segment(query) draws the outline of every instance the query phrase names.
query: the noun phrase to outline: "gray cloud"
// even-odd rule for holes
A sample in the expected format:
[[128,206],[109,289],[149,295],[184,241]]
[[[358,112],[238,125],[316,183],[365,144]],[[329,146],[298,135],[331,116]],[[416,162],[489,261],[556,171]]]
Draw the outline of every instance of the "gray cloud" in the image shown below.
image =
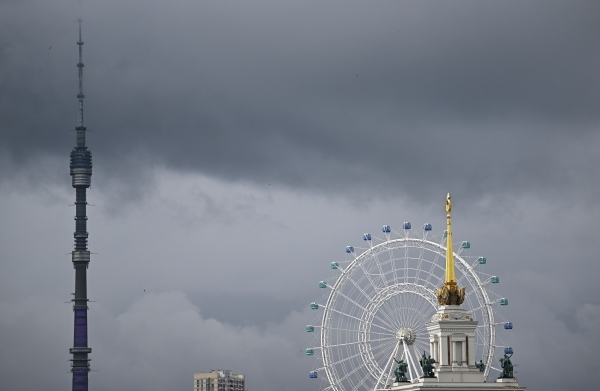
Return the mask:
[[[333,276],[328,263],[343,259],[345,245],[360,246],[363,231],[376,233],[383,223],[398,227],[401,221],[412,221],[415,227],[429,221],[437,231],[444,225],[443,201],[435,208],[423,207],[411,200],[352,202],[339,197],[311,195],[272,187],[238,185],[194,175],[164,171],[152,174],[158,178],[155,190],[132,207],[115,214],[106,208],[113,196],[90,190],[98,206],[89,210],[90,249],[94,252],[89,277],[90,305],[90,343],[93,349],[92,385],[105,389],[137,384],[151,390],[186,387],[193,372],[224,366],[247,374],[252,388],[270,389],[284,383],[291,391],[315,386],[305,374],[316,364],[301,352],[316,343],[303,331],[305,324],[318,324],[306,306],[321,296],[316,282]],[[499,200],[493,196],[474,204],[456,196],[454,225],[456,241],[470,240],[475,254],[487,256],[486,272],[502,278],[496,293],[509,298],[510,305],[502,311],[505,318],[515,323],[515,330],[502,338],[515,348],[519,380],[530,388],[560,386],[562,373],[549,370],[558,345],[566,359],[565,372],[580,370],[577,358],[593,363],[593,333],[590,329],[600,304],[595,295],[596,278],[599,272],[594,241],[599,211],[579,204],[565,207],[554,200],[540,200],[530,197]],[[7,343],[1,352],[3,385],[13,389],[66,384],[72,315],[68,302],[73,285],[67,250],[71,246],[72,209],[66,206],[70,197],[68,189],[48,190],[64,203],[43,202],[47,195],[4,189],[2,201],[0,307],[3,314],[0,332]],[[17,364],[34,352],[33,365],[44,367],[44,376],[23,386],[20,382],[28,369]],[[576,381],[579,388],[589,387],[597,379],[591,374]]]
[[[418,198],[441,187],[455,186],[455,191],[476,199],[488,192],[560,192],[572,182],[592,192],[586,168],[595,163],[598,94],[597,5],[593,3],[479,2],[348,4],[340,9],[338,4],[255,2],[233,6],[216,3],[152,3],[139,7],[134,1],[85,5],[86,119],[93,132],[88,143],[109,176],[127,185],[149,163],[233,179],[322,191],[367,193],[392,188]],[[67,23],[70,5],[65,2],[52,9],[40,4],[25,13],[17,5],[7,6],[4,40],[5,73],[2,135],[5,152],[16,165],[34,166],[39,153],[63,157],[74,115],[76,45],[72,42],[75,28]],[[39,40],[40,35],[54,47],[50,50]]]
[[[301,353],[311,342],[302,329],[310,316],[305,306],[319,296],[314,284],[329,275],[328,263],[342,257],[345,245],[356,245],[362,233],[409,220],[416,226],[430,221],[438,231],[443,223],[443,197],[448,190],[454,195],[456,238],[469,241],[490,260],[487,271],[501,276],[500,292],[511,300],[505,314],[516,326],[508,341],[516,348],[519,380],[531,389],[562,390],[564,375],[553,369],[558,356],[564,359],[565,373],[580,373],[579,362],[594,363],[598,343],[593,332],[600,304],[594,291],[599,270],[595,240],[599,227],[598,187],[599,9],[597,2],[509,1],[496,2],[428,1],[375,3],[269,2],[236,3],[178,1],[168,3],[128,1],[84,3],[85,120],[94,161],[89,214],[90,247],[94,253],[90,273],[90,324],[94,388],[184,389],[191,384],[191,373],[223,366],[248,375],[250,389],[304,389],[316,386],[305,375],[313,366]],[[72,245],[73,194],[68,173],[68,154],[74,144],[76,116],[76,9],[74,1],[0,2],[0,273],[0,364],[0,389],[64,388],[69,382],[68,361],[72,322],[69,300],[73,284],[68,252]],[[584,390],[600,380],[584,365],[586,375],[569,384]],[[31,366],[40,369],[39,377],[25,384]]]

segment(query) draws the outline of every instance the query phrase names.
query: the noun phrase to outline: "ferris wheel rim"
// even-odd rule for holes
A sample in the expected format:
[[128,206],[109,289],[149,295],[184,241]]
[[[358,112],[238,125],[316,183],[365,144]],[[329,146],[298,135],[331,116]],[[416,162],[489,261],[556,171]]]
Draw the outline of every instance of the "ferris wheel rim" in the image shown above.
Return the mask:
[[[336,293],[341,285],[346,283],[356,271],[358,266],[369,257],[378,261],[377,255],[384,251],[410,247],[419,248],[445,257],[446,247],[439,243],[424,238],[406,237],[388,239],[370,247],[354,257],[348,266],[342,269],[327,299],[321,323],[321,352],[325,371],[330,384],[328,388],[337,391],[341,391],[341,381],[330,368],[338,362],[331,362],[329,349],[331,345],[328,340],[328,325],[331,320],[332,303],[337,299]],[[483,351],[486,366],[484,376],[488,376],[494,353],[495,334],[494,329],[494,318],[489,297],[478,275],[460,254],[460,250],[453,253],[457,268],[467,280],[474,289],[475,297],[479,303],[484,324]],[[407,286],[415,286],[428,292],[428,294],[409,290],[409,292],[420,296],[429,302],[435,308],[437,303],[432,303],[433,290],[415,283],[397,283],[392,287]],[[363,357],[363,364],[380,372],[384,371],[367,349]],[[374,315],[378,310],[389,298],[380,302],[379,307],[374,311],[368,311],[369,315]],[[363,347],[370,342],[368,338],[359,346]],[[423,273],[434,275],[430,271],[422,270]],[[380,296],[383,290],[377,291],[376,296]],[[370,330],[370,323],[366,322],[368,326],[366,330]],[[364,357],[368,357],[368,361],[364,362]],[[372,285],[375,289],[379,287]],[[359,323],[364,324],[364,320]],[[397,292],[392,295],[401,293]]]

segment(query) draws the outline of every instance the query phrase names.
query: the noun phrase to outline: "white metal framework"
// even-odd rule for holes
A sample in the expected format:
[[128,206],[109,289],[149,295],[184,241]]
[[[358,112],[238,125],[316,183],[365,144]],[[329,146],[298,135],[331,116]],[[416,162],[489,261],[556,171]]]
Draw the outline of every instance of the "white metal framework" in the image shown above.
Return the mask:
[[[322,389],[338,391],[379,390],[389,387],[394,380],[395,363],[401,359],[408,364],[406,376],[411,381],[415,381],[423,374],[418,360],[424,352],[429,353],[429,336],[425,327],[438,308],[435,290],[443,285],[445,274],[446,239],[443,232],[436,235],[431,234],[430,225],[417,230],[406,229],[395,233],[384,225],[384,238],[371,238],[370,233],[363,236],[368,247],[362,248],[347,247],[346,262],[332,263],[332,281],[321,281],[319,286],[327,290],[323,302],[313,303],[312,308],[322,312],[320,326],[307,326],[319,332],[319,346],[307,350],[307,355],[315,355],[320,360],[310,377],[316,378],[318,373],[324,373],[328,382]],[[484,361],[486,378],[493,367],[496,353],[500,354],[495,327],[507,323],[495,321],[495,310],[502,300],[489,287],[499,279],[481,272],[486,261],[484,257],[475,257],[468,254],[470,243],[465,242],[453,245],[459,250],[454,253],[457,280],[460,286],[468,287],[463,307],[479,322],[476,333],[476,359]]]

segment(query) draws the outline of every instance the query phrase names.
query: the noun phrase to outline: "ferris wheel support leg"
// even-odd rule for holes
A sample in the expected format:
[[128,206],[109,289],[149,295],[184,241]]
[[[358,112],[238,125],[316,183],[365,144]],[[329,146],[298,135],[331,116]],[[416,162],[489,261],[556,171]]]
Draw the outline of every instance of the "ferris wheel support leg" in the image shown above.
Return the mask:
[[[409,364],[408,367],[411,378],[411,382],[418,380],[418,372],[415,365],[414,361],[406,344],[403,344],[404,352],[406,357]],[[414,369],[414,373],[413,375],[413,371]]]
[[[375,391],[378,389],[383,377],[386,373],[388,368],[395,357],[397,353],[399,348],[399,344],[397,344],[388,361],[382,370],[381,374],[376,383],[373,391]],[[386,384],[384,384],[382,388],[386,388],[385,387],[389,378],[389,372],[386,380]]]
[[[390,379],[393,375],[394,371],[394,361],[393,363],[392,361],[390,366],[388,371],[387,369],[387,376],[384,383],[384,386],[388,386],[386,385],[389,384]],[[399,347],[397,344],[396,348],[395,352],[394,352],[392,357],[395,359],[396,355],[398,352]],[[387,368],[384,368],[384,372],[386,369]]]
[[[424,374],[421,367],[419,365],[417,371],[417,376],[423,376]],[[419,352],[416,346],[414,345],[413,344],[413,348],[415,355],[415,357],[419,357]]]

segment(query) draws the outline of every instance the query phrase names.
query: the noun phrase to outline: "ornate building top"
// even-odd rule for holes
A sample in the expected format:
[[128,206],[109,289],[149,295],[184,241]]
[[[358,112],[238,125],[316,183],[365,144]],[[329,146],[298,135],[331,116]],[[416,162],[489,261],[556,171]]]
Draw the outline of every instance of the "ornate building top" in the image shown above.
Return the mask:
[[466,287],[458,287],[455,275],[454,260],[454,254],[452,244],[451,214],[452,206],[450,194],[448,192],[446,200],[447,224],[446,238],[447,244],[446,259],[445,282],[441,289],[435,290],[439,305],[459,305],[463,303],[466,293]]

